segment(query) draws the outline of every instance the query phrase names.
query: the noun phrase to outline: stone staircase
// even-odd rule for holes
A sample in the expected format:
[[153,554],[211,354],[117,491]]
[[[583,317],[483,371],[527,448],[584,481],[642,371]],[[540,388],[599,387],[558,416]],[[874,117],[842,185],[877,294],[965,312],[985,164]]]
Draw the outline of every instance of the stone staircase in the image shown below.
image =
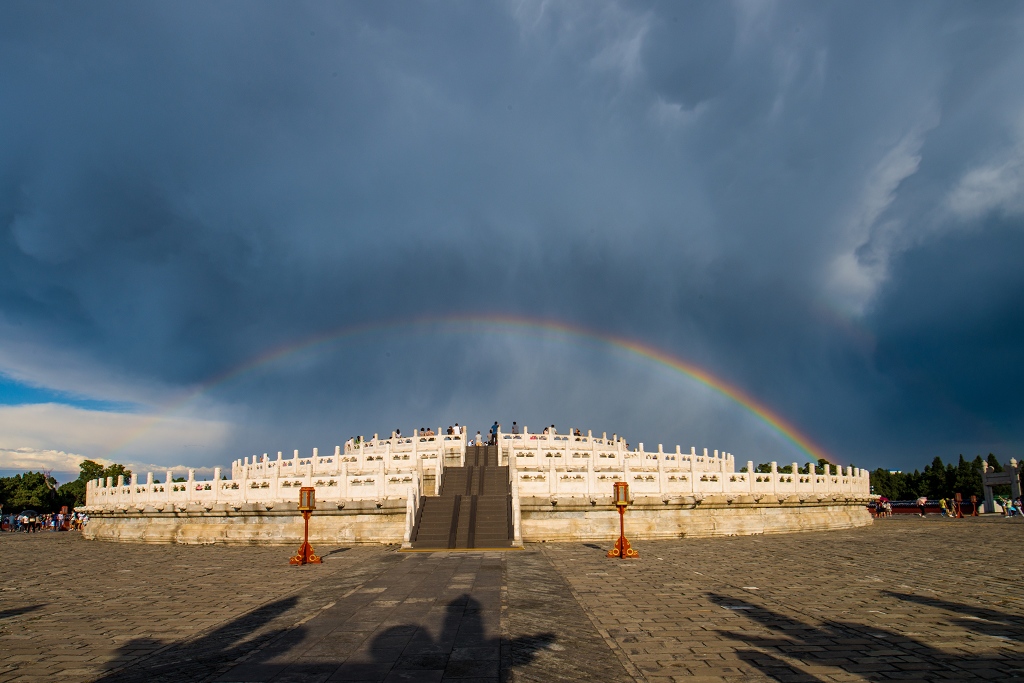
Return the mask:
[[413,549],[432,549],[507,548],[512,546],[513,532],[510,490],[507,467],[498,465],[497,446],[468,446],[465,467],[449,467],[445,469],[440,496],[424,496],[411,543]]

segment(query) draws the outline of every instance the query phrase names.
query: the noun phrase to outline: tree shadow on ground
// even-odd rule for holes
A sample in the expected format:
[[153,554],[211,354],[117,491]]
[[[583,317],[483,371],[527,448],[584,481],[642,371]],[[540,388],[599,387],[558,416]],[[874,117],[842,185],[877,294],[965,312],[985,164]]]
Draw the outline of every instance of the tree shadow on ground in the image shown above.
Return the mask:
[[910,602],[951,612],[954,616],[950,622],[957,626],[981,634],[997,638],[1002,638],[1024,642],[1024,618],[1014,615],[983,607],[952,602],[938,598],[883,590],[881,594],[906,602]]
[[277,601],[247,614],[203,636],[167,646],[149,639],[135,639],[120,648],[120,667],[99,681],[266,681],[403,680],[427,681],[455,679],[508,680],[513,667],[527,664],[557,640],[554,634],[546,632],[507,640],[485,631],[481,603],[466,593],[448,602],[440,624],[425,622],[393,625],[377,632],[367,644],[345,631],[342,622],[329,623],[330,615],[324,611],[326,628],[314,620],[300,625],[270,629],[252,639],[246,637],[294,606],[296,598]]
[[295,606],[299,600],[293,596],[264,605],[197,637],[170,643],[148,638],[133,639],[120,647],[109,673],[96,680],[101,681],[174,681],[203,680],[227,662],[235,661],[275,639],[287,631],[286,627],[271,629],[253,638],[249,637],[266,624],[274,620]]
[[31,605],[22,607],[6,609],[7,610],[0,610],[0,620],[28,613],[43,608],[46,604],[39,604],[35,605]]
[[[813,625],[739,598],[711,593],[710,601],[728,609],[741,608],[744,615],[761,626],[774,632],[772,637],[732,631],[720,631],[723,635],[757,649],[738,649],[737,656],[766,675],[780,681],[823,681],[832,679],[820,678],[802,668],[806,665],[831,667],[870,681],[906,680],[1021,681],[1020,652],[1010,652],[1005,655],[995,652],[967,656],[938,649],[908,634],[904,635],[885,623],[875,626],[828,620],[819,625]],[[963,620],[964,636],[972,632],[987,635],[974,620]],[[955,612],[968,612],[972,608],[947,601],[942,607]],[[889,594],[900,599],[918,598],[901,594]]]

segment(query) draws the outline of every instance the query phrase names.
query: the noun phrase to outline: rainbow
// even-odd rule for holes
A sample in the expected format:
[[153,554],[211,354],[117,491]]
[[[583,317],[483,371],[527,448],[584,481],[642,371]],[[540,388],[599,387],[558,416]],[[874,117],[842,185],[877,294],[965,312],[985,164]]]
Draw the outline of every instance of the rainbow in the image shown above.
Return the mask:
[[628,352],[680,373],[722,394],[757,417],[798,448],[813,462],[823,459],[834,462],[821,448],[789,422],[741,389],[717,377],[708,371],[662,350],[634,339],[612,335],[562,321],[506,315],[448,315],[397,321],[381,321],[352,325],[324,332],[307,339],[270,350],[208,380],[186,396],[153,416],[116,445],[106,454],[108,459],[148,430],[160,420],[176,412],[205,393],[259,367],[271,364],[290,355],[344,339],[410,329],[444,331],[466,327],[476,331],[491,329],[517,333],[539,333],[546,336],[555,336],[574,342],[587,342],[601,347]]

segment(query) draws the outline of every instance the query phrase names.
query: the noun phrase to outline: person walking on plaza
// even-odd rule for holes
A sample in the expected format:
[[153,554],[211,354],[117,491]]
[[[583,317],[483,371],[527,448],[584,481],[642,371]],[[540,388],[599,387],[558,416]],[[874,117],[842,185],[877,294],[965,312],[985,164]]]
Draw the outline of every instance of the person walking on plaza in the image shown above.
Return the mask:
[[947,502],[945,498],[941,498],[939,503],[940,507],[940,515],[944,517],[948,516]]
[[921,496],[916,501],[919,508],[921,517],[925,517],[926,513],[925,511],[925,507],[927,503],[927,499],[925,496]]

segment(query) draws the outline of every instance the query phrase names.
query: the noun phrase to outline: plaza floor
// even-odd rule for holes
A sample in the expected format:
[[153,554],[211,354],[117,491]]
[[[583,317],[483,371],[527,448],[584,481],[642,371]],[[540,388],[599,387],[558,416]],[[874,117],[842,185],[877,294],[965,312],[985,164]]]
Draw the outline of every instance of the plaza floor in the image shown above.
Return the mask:
[[83,541],[76,533],[0,534],[0,683],[19,681],[563,681],[884,681],[1024,681],[1024,522],[996,517],[954,520],[909,516],[879,521],[863,529],[768,536],[637,542],[639,561],[610,560],[598,544],[534,544],[519,552],[401,553],[392,547],[316,548],[326,558],[322,566],[289,567],[290,548],[150,546]]

